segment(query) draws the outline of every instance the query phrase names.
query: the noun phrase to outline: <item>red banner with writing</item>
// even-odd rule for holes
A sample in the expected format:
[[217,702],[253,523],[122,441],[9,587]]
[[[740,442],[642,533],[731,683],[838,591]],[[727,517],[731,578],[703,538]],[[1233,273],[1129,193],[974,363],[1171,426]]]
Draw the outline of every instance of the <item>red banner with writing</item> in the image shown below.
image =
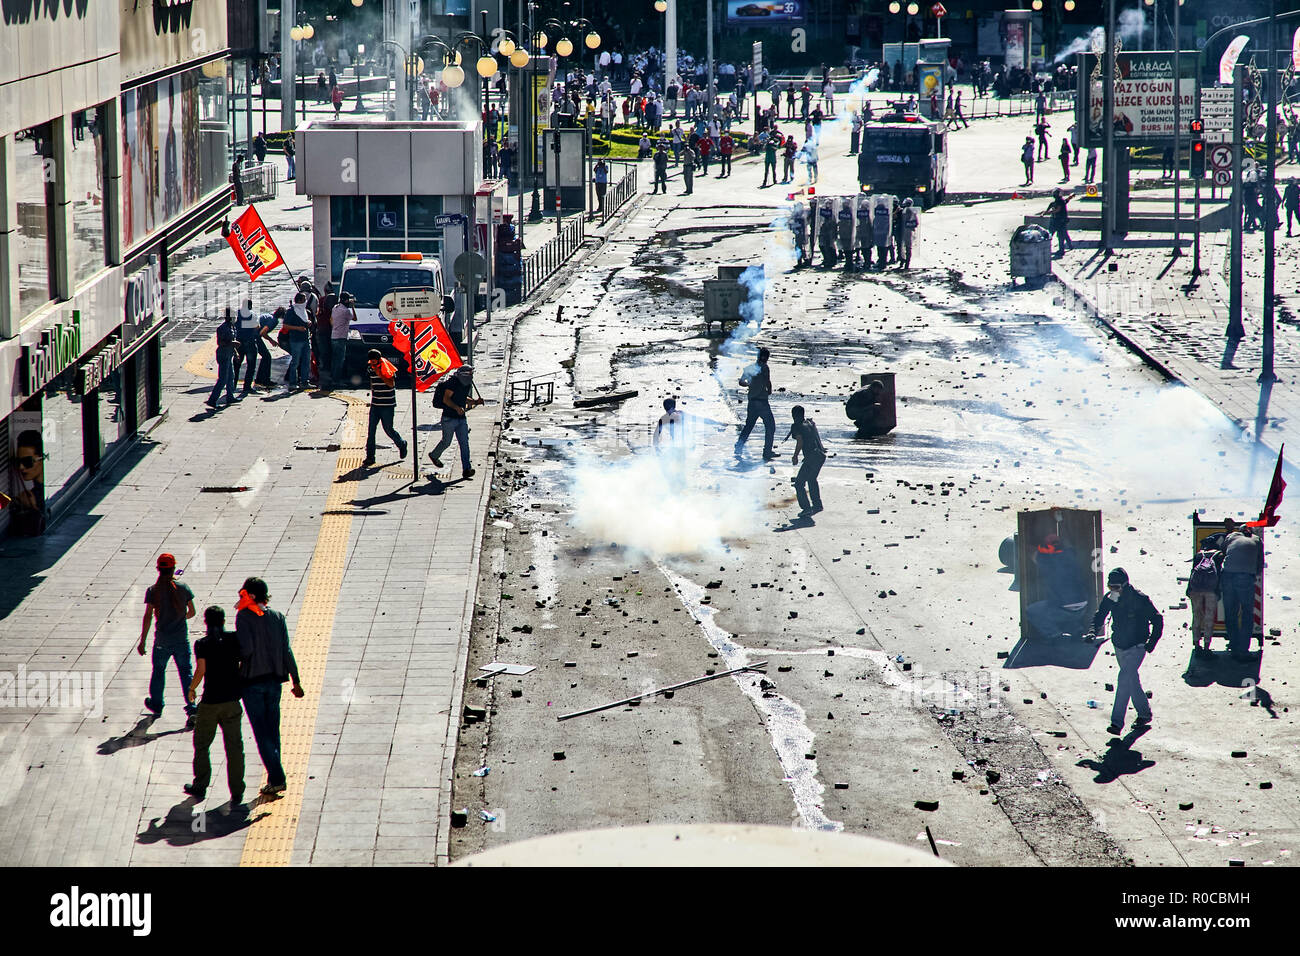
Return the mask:
[[231,226],[226,238],[252,282],[283,264],[283,259],[254,206],[250,205]]
[[439,318],[394,319],[389,326],[394,346],[408,358],[408,366],[412,366],[416,390],[422,392],[428,390],[446,372],[463,364],[451,336]]

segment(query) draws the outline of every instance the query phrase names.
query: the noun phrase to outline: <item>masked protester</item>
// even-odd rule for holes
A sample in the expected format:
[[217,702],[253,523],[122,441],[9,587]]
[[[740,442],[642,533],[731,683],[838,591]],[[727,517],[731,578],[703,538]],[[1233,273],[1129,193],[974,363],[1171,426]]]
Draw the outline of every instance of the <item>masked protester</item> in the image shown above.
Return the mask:
[[366,453],[363,466],[373,465],[375,461],[377,428],[381,425],[388,436],[398,448],[400,458],[405,459],[408,452],[408,446],[395,429],[393,423],[395,411],[395,384],[396,368],[384,358],[378,350],[373,349],[368,352],[368,368],[371,392]]
[[1108,575],[1108,590],[1101,600],[1087,636],[1090,640],[1101,629],[1108,614],[1112,619],[1111,640],[1119,668],[1110,725],[1106,732],[1116,735],[1122,732],[1128,706],[1131,701],[1137,715],[1134,728],[1149,726],[1152,716],[1151,709],[1140,681],[1139,669],[1147,653],[1153,651],[1162,634],[1163,618],[1148,596],[1131,586],[1126,572],[1121,568],[1114,568]]
[[[796,444],[791,463],[800,468],[793,480],[801,510],[800,517],[808,517],[823,510],[817,478],[826,459],[826,452],[814,421],[806,417],[804,407],[797,405],[791,409],[793,423],[787,437],[795,437]],[[804,456],[804,464],[799,466],[800,453]]]
[[444,450],[449,447],[454,437],[459,443],[463,475],[466,479],[475,475],[475,469],[471,466],[469,446],[469,428],[466,414],[468,409],[482,404],[482,399],[471,397],[473,386],[473,368],[468,365],[462,365],[439,381],[435,388],[434,405],[443,409],[441,424],[443,437],[429,455],[436,467],[444,467],[440,457]]

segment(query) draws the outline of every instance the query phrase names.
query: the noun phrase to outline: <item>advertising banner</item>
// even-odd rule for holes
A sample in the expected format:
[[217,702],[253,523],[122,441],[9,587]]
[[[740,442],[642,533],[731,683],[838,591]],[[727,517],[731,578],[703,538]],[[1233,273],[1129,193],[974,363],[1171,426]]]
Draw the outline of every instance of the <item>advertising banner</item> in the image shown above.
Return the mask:
[[[1116,60],[1117,77],[1114,94],[1115,139],[1125,146],[1146,145],[1163,146],[1172,144],[1174,136],[1175,90],[1172,50],[1117,55]],[[1093,75],[1100,58],[1091,53],[1081,55],[1081,79],[1087,86],[1087,116],[1083,146],[1102,146],[1106,137],[1103,129],[1104,91],[1100,73]],[[1181,76],[1178,86],[1183,126],[1194,117],[1197,104],[1196,53],[1188,51],[1181,55]]]
[[744,0],[727,0],[726,21],[727,25],[756,26],[781,26],[794,22],[803,22],[805,0]]

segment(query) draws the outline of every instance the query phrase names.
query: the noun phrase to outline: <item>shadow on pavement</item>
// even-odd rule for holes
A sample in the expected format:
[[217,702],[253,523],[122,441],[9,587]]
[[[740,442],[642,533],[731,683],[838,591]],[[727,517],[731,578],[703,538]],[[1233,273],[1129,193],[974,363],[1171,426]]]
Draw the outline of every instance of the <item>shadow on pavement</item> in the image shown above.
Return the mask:
[[1155,761],[1143,758],[1141,752],[1132,749],[1132,745],[1143,735],[1149,731],[1149,726],[1132,729],[1123,739],[1112,737],[1108,742],[1108,749],[1100,761],[1090,758],[1086,758],[1077,762],[1076,766],[1087,768],[1095,771],[1094,783],[1102,784],[1112,783],[1121,776],[1135,774],[1155,765]]
[[1003,669],[1015,669],[1040,666],[1053,666],[1082,670],[1090,668],[1103,642],[1090,642],[1074,638],[1062,638],[1030,640],[1022,637],[1010,653]]
[[1234,660],[1229,652],[1225,650],[1205,656],[1192,655],[1182,676],[1187,685],[1193,687],[1207,687],[1215,685],[1243,691],[1242,698],[1251,700],[1251,706],[1261,706],[1274,718],[1279,717],[1274,709],[1272,698],[1268,691],[1258,687],[1263,654],[1251,654],[1248,660],[1240,661]]
[[777,526],[772,529],[774,533],[778,533],[791,531],[814,527],[815,523],[810,515],[807,517],[797,517],[789,520],[786,524]]
[[99,520],[99,516],[90,514],[114,488],[121,484],[126,475],[144,462],[158,444],[147,437],[138,440],[125,451],[122,458],[100,472],[42,536],[29,538],[0,538],[0,622],[18,610],[22,603],[45,579],[45,572],[61,560]]
[[141,718],[133,728],[119,737],[112,737],[102,742],[97,749],[98,755],[111,755],[121,750],[144,745],[166,736],[190,732],[183,727],[172,730],[151,734],[150,729],[158,718],[154,715],[148,715]]
[[164,841],[171,846],[189,846],[208,840],[224,837],[248,828],[254,822],[267,814],[251,816],[246,805],[240,805],[235,807],[225,804],[225,812],[196,812],[201,802],[190,797],[169,811],[165,817],[150,820],[145,830],[137,834],[137,842],[146,845]]

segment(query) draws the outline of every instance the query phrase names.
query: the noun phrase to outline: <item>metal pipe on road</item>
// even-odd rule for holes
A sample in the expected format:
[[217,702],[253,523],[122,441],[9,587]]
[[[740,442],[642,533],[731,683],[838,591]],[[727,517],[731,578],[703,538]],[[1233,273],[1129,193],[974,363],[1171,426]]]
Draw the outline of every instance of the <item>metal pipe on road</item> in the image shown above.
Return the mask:
[[672,685],[614,702],[580,711],[558,716],[556,720],[561,721],[611,709],[667,692],[671,692],[687,687],[744,672],[763,672],[760,670],[768,665],[767,660],[756,663]]

